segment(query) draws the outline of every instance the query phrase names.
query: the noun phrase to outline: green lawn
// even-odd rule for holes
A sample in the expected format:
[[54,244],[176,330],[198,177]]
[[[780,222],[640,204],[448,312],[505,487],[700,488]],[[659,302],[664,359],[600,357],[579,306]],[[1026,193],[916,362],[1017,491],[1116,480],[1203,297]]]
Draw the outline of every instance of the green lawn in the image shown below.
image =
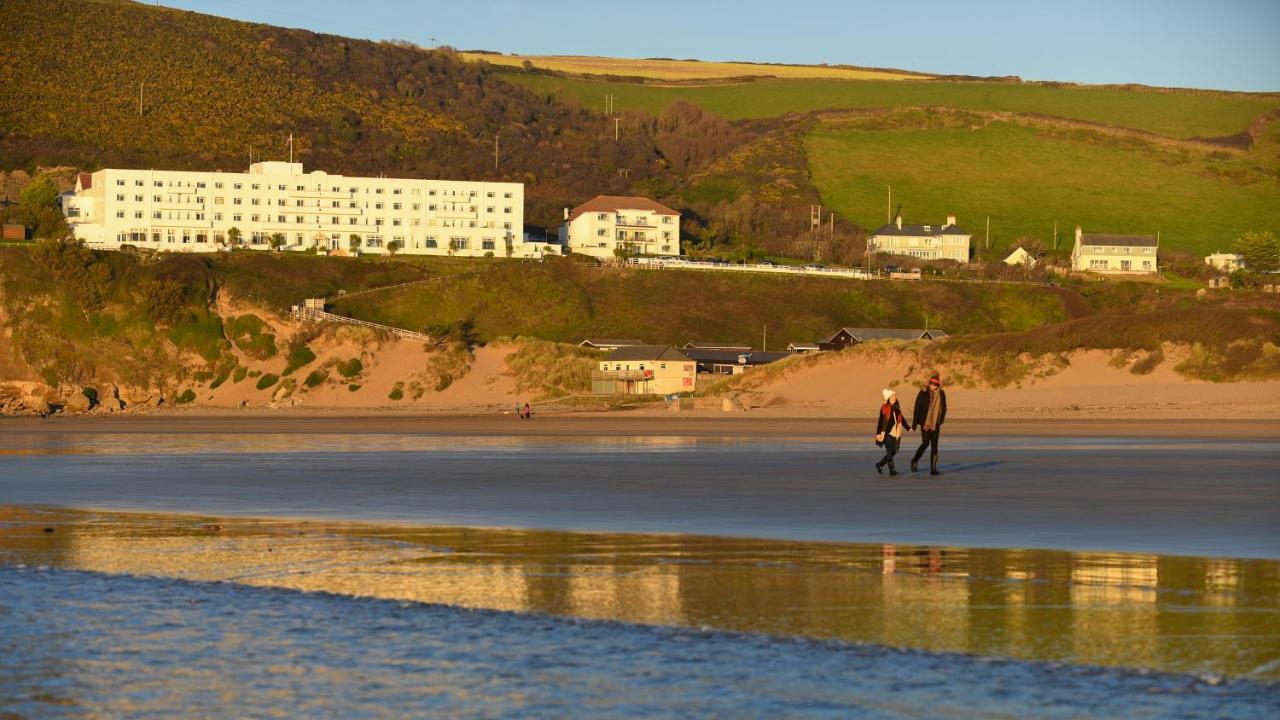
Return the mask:
[[[1050,241],[1056,219],[1061,243],[1068,247],[1077,223],[1088,232],[1160,233],[1163,247],[1203,253],[1227,249],[1246,230],[1269,230],[1280,233],[1280,184],[1250,166],[1261,158],[1226,160],[1192,160],[1178,153],[1128,150],[1113,146],[1045,136],[1031,129],[995,122],[983,129],[909,130],[862,132],[818,128],[807,137],[806,146],[813,180],[828,205],[871,229],[887,221],[886,184],[892,184],[894,206],[901,202],[905,222],[936,223],[953,214],[974,236],[975,249],[983,244],[985,216],[990,215],[992,247],[1001,247],[1026,234]],[[1207,176],[1214,172],[1250,172],[1251,184],[1239,184]],[[1270,144],[1254,155],[1273,155]]]
[[1175,137],[1231,135],[1242,131],[1260,114],[1280,104],[1276,97],[1178,93],[1135,92],[1103,88],[1058,88],[1007,83],[965,82],[792,80],[767,80],[730,85],[684,86],[658,86],[508,73],[507,78],[541,93],[561,92],[591,108],[602,109],[604,93],[614,93],[617,110],[643,110],[656,114],[678,99],[688,100],[729,119],[773,117],[781,114],[836,108],[876,108],[939,105],[978,110],[1032,112],[1140,129]]

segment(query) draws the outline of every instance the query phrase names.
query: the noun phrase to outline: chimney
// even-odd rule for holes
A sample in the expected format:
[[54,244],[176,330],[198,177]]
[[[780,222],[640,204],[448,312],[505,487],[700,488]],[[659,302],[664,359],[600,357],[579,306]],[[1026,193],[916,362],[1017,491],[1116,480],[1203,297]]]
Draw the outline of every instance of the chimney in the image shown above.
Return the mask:
[[956,216],[947,216],[946,225],[948,226],[952,226],[956,225]]
[[565,207],[563,211],[563,217],[565,221],[569,220],[570,213],[570,209],[566,207]]
[[902,227],[902,219],[900,215],[900,213],[897,217],[896,215],[895,221],[896,227],[900,230]]
[[1082,237],[1082,230],[1081,226],[1076,226],[1075,231],[1075,240],[1077,245],[1080,244]]

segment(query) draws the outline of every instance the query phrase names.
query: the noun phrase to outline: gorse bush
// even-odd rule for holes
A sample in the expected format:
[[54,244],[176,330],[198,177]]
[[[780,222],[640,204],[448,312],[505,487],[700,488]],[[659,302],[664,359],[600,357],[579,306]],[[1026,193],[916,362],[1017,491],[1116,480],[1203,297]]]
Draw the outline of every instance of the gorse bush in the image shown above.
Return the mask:
[[255,359],[264,360],[272,357],[278,354],[274,336],[264,321],[256,315],[248,314],[230,318],[226,323],[226,332],[238,349]]

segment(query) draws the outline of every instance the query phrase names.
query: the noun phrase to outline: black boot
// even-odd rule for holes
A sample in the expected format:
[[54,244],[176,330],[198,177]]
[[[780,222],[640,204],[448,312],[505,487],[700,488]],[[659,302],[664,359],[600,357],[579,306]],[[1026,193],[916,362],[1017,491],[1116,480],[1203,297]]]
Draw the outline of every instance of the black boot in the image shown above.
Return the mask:
[[918,459],[913,459],[910,464],[912,473],[918,472]]
[[888,462],[889,472],[889,476],[896,476],[900,474],[896,470],[894,465],[892,461]]
[[881,475],[883,474],[883,462],[877,462],[875,466],[876,472]]
[[933,476],[938,476],[942,474],[938,469],[938,459],[939,457],[937,453],[931,455],[931,470],[930,474]]

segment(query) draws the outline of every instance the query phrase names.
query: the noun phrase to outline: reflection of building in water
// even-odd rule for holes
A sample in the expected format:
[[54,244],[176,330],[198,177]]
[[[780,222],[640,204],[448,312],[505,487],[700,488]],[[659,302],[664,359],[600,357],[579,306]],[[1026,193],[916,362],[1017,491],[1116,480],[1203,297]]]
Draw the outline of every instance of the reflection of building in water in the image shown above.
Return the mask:
[[1070,599],[1075,652],[1085,661],[1103,662],[1110,659],[1116,652],[1112,638],[1128,636],[1126,653],[1143,664],[1152,665],[1160,652],[1158,597],[1157,588],[1159,581],[1158,557],[1150,555],[1119,555],[1081,554],[1076,556],[1071,572]]
[[591,617],[624,619],[628,621],[661,624],[680,623],[683,617],[680,588],[680,578],[676,567],[652,566],[643,569],[623,566],[575,565],[568,567],[568,602],[567,611],[571,614]]

